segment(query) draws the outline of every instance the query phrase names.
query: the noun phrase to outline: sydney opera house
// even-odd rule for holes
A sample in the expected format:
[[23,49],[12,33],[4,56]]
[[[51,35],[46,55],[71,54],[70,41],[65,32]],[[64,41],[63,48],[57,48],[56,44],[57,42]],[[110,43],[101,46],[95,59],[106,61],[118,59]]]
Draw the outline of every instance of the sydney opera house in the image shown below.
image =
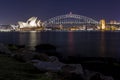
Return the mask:
[[26,30],[24,31],[29,30],[41,30],[43,25],[43,24],[40,20],[39,21],[37,17],[32,17],[25,22],[19,21],[18,24],[19,30],[23,31]]

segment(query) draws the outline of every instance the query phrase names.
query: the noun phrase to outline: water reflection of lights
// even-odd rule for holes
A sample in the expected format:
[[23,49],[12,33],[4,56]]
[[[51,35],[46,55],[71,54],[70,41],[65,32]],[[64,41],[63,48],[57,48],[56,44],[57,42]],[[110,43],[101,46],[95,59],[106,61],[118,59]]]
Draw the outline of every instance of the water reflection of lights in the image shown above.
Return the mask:
[[69,50],[71,54],[74,53],[74,41],[73,36],[74,38],[73,33],[74,32],[70,32],[68,35],[69,40],[68,38],[68,44]]
[[23,32],[20,32],[19,35],[19,43],[17,44],[21,45],[25,45],[26,41],[27,41],[26,36],[27,35]]
[[34,50],[36,48],[34,48],[37,44],[37,35],[36,31],[31,31],[29,34],[29,39],[28,46],[30,50]]
[[105,33],[103,31],[101,34],[101,41],[100,52],[100,56],[103,57],[105,56],[106,48],[105,50],[106,46],[105,43],[106,45],[105,40]]

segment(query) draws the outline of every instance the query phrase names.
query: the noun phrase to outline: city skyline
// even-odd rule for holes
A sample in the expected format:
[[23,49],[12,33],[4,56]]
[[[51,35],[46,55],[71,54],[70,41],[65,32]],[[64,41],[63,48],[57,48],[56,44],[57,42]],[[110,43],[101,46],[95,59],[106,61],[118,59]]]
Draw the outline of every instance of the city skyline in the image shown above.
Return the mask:
[[119,10],[120,4],[119,6],[120,1],[109,0],[103,1],[105,0],[97,0],[99,1],[94,0],[90,1],[84,0],[58,0],[60,1],[52,0],[51,1],[49,0],[17,0],[1,0],[0,3],[0,24],[17,24],[18,21],[25,21],[30,17],[35,16],[44,21],[50,18],[60,15],[64,14],[68,14],[69,12],[73,12],[73,13],[89,17],[94,19],[98,21],[103,18],[107,20],[107,21],[111,20],[115,20],[120,21],[120,14]]

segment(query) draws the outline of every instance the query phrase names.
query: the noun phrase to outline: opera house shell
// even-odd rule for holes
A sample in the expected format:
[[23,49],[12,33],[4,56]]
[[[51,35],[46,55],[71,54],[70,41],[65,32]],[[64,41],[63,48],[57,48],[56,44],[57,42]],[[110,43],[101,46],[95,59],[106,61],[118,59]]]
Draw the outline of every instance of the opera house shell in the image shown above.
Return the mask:
[[38,21],[37,17],[32,17],[25,22],[19,21],[18,24],[20,29],[25,28],[35,28],[42,27],[43,23],[39,20]]

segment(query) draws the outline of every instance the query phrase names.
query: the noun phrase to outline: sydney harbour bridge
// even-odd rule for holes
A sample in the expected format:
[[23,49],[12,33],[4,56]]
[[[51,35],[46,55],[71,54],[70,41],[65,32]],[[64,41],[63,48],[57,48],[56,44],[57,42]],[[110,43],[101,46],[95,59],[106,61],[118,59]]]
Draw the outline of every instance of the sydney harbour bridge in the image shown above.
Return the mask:
[[44,22],[44,25],[47,27],[55,28],[62,29],[70,29],[68,30],[73,29],[71,30],[75,29],[73,30],[78,30],[82,29],[80,30],[85,29],[97,29],[97,28],[99,24],[99,22],[93,19],[88,17],[75,14],[69,13],[70,14],[62,15],[51,18]]
[[[97,21],[91,18],[85,16],[74,14],[70,12],[69,14],[62,15],[51,18],[45,21],[42,21],[40,20],[36,17],[32,17],[25,22],[21,21],[18,22],[18,25],[11,25],[11,28],[7,30],[27,31],[32,31],[30,30],[34,31],[32,30],[37,31],[35,30],[39,31],[44,30],[42,31],[46,30],[44,31],[49,30],[57,30],[61,31],[64,30],[71,31],[76,30],[74,31],[79,30],[120,30],[120,23],[112,22],[108,23],[103,19],[99,21]],[[2,29],[6,27],[1,27],[0,25],[0,31],[1,29],[5,30],[7,29]]]
[[86,24],[84,25],[89,24],[98,24],[99,22],[95,20],[94,20],[91,18],[90,18],[83,16],[70,13],[70,14],[63,15],[57,16],[47,20],[48,21],[43,22],[45,23],[45,25],[49,26],[47,25],[51,25],[58,24],[56,25],[65,24]]
[[51,18],[45,21],[44,22],[44,26],[48,28],[48,27],[57,30],[55,29],[60,30],[119,30],[120,28],[120,23],[115,22],[114,20],[114,22],[106,23],[107,22],[103,19],[99,21],[97,21],[91,18],[85,16],[74,14],[72,14],[71,12],[68,14],[62,15]]

